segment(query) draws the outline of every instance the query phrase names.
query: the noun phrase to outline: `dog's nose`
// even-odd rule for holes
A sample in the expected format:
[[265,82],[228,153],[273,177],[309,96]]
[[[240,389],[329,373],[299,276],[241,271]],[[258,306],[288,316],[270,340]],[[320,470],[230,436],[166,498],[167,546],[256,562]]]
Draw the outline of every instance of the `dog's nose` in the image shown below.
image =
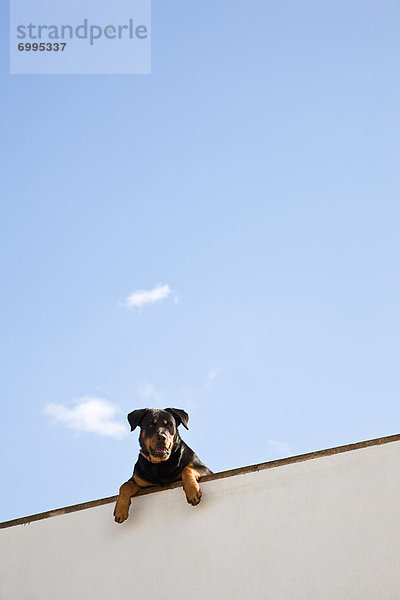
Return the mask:
[[162,432],[159,432],[157,435],[157,441],[160,442],[165,442],[167,438],[166,434]]

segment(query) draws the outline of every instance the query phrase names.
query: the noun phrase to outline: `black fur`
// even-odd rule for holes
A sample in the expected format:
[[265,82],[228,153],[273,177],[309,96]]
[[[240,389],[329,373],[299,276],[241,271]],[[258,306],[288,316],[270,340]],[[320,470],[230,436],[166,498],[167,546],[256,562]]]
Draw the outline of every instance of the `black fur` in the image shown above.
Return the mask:
[[[194,452],[180,437],[177,427],[181,424],[188,429],[187,425],[189,417],[187,413],[180,409],[168,408],[163,410],[151,409],[142,409],[131,412],[128,416],[132,431],[139,425],[141,429],[139,440],[141,445],[141,452],[135,465],[131,481],[134,481],[135,475],[149,483],[156,485],[163,485],[179,479],[179,475],[185,467],[189,465],[199,472],[202,476],[212,474],[211,470],[203,464]],[[143,441],[145,437],[153,436],[166,429],[165,420],[168,424],[169,434],[175,438],[168,459],[160,462],[152,462]]]

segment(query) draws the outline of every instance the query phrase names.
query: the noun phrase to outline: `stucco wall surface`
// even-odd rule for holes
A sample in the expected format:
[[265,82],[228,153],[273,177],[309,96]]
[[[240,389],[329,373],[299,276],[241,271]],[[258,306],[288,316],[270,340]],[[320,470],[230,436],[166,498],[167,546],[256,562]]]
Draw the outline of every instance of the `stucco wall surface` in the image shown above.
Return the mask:
[[400,441],[202,483],[203,499],[198,507],[187,505],[181,487],[134,498],[129,520],[121,525],[114,524],[112,517],[113,504],[108,504],[1,530],[0,597],[5,600],[129,600],[137,598],[160,600],[184,599],[221,600],[263,599],[274,600],[400,600]]

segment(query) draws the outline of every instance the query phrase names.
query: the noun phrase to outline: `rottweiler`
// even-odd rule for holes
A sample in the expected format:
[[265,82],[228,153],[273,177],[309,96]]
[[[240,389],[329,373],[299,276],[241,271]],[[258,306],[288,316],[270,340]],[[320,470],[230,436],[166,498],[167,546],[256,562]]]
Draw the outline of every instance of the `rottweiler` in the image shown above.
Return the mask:
[[177,427],[182,424],[187,430],[189,417],[184,410],[173,408],[167,408],[163,410],[146,408],[132,411],[127,417],[132,432],[139,425],[141,430],[139,438],[140,448],[140,453],[134,468],[133,476],[121,486],[114,512],[115,521],[120,524],[127,519],[131,502],[131,498],[143,488],[156,485],[163,485],[175,481],[182,480],[184,490],[188,503],[194,506],[199,504],[202,495],[198,482],[199,478],[213,473],[200,460],[193,451],[180,437]]

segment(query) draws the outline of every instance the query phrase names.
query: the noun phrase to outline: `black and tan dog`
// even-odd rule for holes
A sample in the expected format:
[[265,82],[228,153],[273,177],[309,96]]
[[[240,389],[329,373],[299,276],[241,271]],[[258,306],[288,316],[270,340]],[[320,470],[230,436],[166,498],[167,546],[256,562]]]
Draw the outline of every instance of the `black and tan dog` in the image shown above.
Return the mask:
[[199,477],[212,473],[180,437],[177,427],[181,424],[187,429],[189,416],[185,411],[173,408],[167,408],[163,410],[153,409],[142,409],[131,412],[127,417],[132,431],[139,425],[141,429],[139,439],[141,450],[135,466],[132,478],[121,486],[114,512],[115,521],[121,523],[127,519],[132,497],[145,487],[165,484],[182,479],[187,501],[194,506],[200,502],[202,494],[198,482]]

